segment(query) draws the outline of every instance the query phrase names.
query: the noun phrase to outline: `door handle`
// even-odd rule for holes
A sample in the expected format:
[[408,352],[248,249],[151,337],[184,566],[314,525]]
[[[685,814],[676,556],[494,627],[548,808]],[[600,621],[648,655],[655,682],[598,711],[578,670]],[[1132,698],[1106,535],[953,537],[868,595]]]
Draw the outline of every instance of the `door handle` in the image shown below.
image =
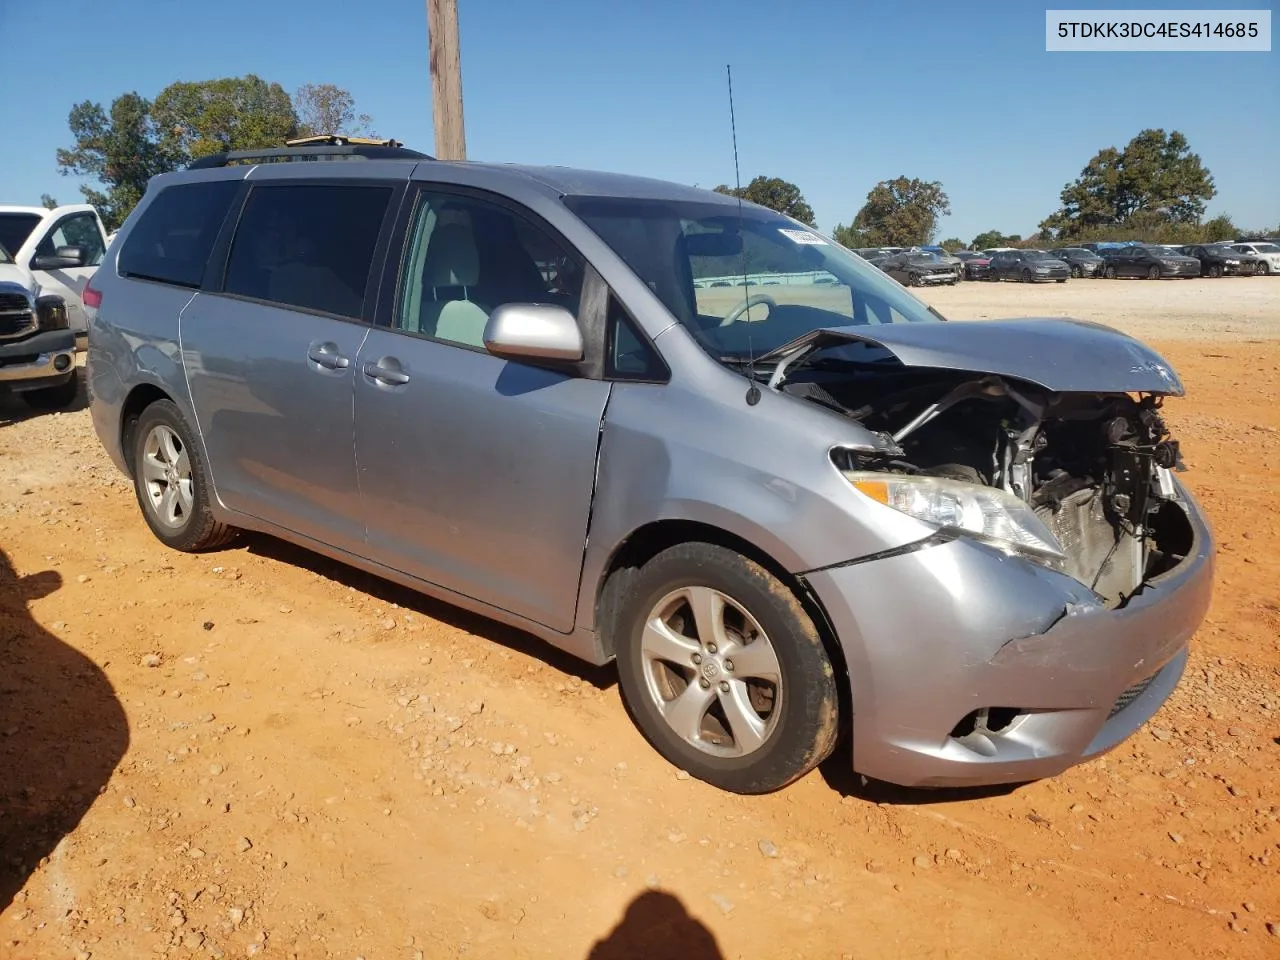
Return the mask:
[[336,344],[329,342],[311,344],[308,350],[308,359],[327,370],[338,370],[347,368],[350,362],[348,358],[339,354]]
[[399,361],[392,357],[384,357],[377,361],[368,361],[363,366],[363,374],[372,380],[388,385],[400,385],[407,384],[411,378],[400,369]]

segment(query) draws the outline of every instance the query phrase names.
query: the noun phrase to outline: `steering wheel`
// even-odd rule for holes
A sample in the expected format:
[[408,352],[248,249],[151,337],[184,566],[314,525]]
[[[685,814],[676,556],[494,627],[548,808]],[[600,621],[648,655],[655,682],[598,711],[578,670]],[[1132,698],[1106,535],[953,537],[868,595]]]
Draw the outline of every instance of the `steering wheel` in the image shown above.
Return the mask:
[[750,296],[723,318],[719,326],[726,327],[736,322],[753,306],[764,304],[768,306],[770,311],[774,310],[777,306],[776,301],[764,294],[756,294]]

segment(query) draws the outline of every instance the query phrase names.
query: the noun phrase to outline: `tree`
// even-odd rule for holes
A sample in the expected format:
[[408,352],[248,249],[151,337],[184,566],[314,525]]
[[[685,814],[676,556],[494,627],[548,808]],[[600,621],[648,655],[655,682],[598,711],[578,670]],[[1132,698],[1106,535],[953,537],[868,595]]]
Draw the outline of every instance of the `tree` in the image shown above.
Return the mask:
[[109,115],[100,104],[84,101],[74,106],[69,115],[69,126],[75,142],[71,149],[57,149],[56,160],[60,173],[94,178],[105,187],[105,192],[86,185],[79,187],[86,201],[96,206],[108,230],[117,229],[145,192],[147,183],[152,176],[175,169],[179,159],[166,151],[161,145],[150,116],[150,103],[135,92],[123,94],[112,102]]
[[756,177],[745,188],[735,188],[724,185],[714,187],[715,192],[738,197],[767,207],[811,226],[815,223],[814,213],[796,185],[779,178],[772,178],[761,175]]
[[52,210],[58,207],[59,205],[58,201],[48,193],[41,194],[41,204],[46,209]]
[[1240,232],[1228,215],[1223,214],[1206,221],[1202,228],[1204,241],[1210,243],[1225,240],[1233,240],[1240,236]]
[[166,87],[157,97],[152,107],[152,117],[166,152],[189,160],[228,150],[252,149],[278,146],[298,134],[298,120],[290,95],[277,83],[269,83],[250,73],[242,78],[229,78],[192,82],[177,82]]
[[950,252],[957,250],[964,249],[965,245],[963,241],[958,238],[949,238],[941,242],[941,245],[945,251]]
[[1217,194],[1213,179],[1197,154],[1192,153],[1186,137],[1178,131],[1166,132],[1162,129],[1145,129],[1135,136],[1122,150],[1107,146],[1092,158],[1075,181],[1065,185],[1060,195],[1062,207],[1043,221],[1039,228],[1061,239],[1075,238],[1092,229],[1124,227],[1143,213],[1145,223],[1199,224],[1207,201]]
[[868,246],[861,231],[852,226],[838,224],[832,234],[832,238],[838,243],[850,249],[864,248]]
[[1020,235],[1006,235],[997,230],[990,230],[979,234],[975,237],[970,245],[970,249],[979,250],[1002,246],[1012,246],[1022,241]]
[[853,221],[853,227],[862,233],[868,246],[912,246],[927,243],[932,238],[939,217],[950,212],[949,199],[938,182],[929,182],[901,176],[893,180],[881,181],[868,193],[866,202]]
[[300,136],[311,136],[320,134],[371,135],[372,118],[366,114],[356,114],[354,98],[351,93],[332,84],[304,84],[293,94],[293,102],[298,118],[298,131]]

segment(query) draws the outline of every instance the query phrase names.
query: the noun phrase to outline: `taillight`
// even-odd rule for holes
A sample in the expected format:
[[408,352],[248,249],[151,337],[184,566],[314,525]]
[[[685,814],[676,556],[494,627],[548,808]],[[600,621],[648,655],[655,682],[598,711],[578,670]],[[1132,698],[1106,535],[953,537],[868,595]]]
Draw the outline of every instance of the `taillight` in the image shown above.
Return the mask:
[[90,278],[82,292],[81,299],[86,309],[91,309],[95,310],[100,307],[102,300],[102,293],[92,287],[92,278]]

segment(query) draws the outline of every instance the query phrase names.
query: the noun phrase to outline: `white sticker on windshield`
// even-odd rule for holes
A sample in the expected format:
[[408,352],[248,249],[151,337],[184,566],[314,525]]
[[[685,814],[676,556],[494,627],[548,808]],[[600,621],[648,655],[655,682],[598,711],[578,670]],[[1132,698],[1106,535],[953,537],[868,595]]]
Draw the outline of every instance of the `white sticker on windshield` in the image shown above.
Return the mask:
[[779,228],[779,232],[793,241],[800,244],[815,245],[826,245],[826,241],[819,236],[809,231],[803,230],[783,228]]

